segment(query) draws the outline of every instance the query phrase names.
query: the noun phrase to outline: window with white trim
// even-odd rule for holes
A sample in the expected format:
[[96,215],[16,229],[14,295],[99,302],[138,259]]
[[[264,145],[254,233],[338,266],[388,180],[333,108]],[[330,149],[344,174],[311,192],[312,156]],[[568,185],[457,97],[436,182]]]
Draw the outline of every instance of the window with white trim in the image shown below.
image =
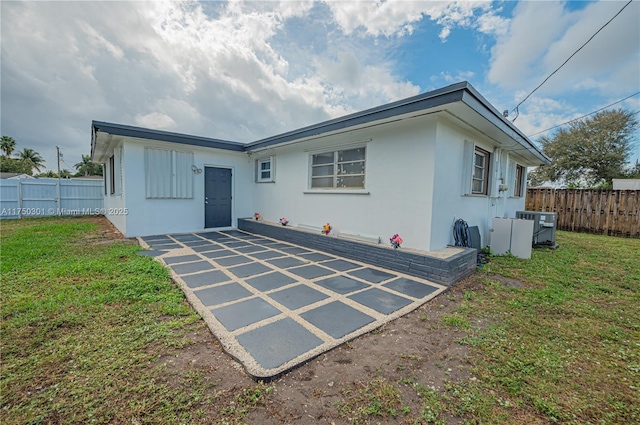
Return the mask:
[[472,181],[472,194],[488,195],[489,177],[490,153],[480,148],[475,147],[473,164]]
[[164,149],[145,147],[145,180],[146,198],[151,199],[193,199],[193,169],[194,161],[193,152],[184,152]]
[[267,157],[269,158],[258,159],[256,162],[256,182],[274,182],[274,164],[273,157]]
[[363,189],[365,181],[365,147],[348,149],[314,154],[311,157],[311,181],[310,186],[314,189]]
[[522,165],[517,164],[515,168],[514,192],[514,197],[521,197],[524,195],[525,173],[525,167],[521,166]]

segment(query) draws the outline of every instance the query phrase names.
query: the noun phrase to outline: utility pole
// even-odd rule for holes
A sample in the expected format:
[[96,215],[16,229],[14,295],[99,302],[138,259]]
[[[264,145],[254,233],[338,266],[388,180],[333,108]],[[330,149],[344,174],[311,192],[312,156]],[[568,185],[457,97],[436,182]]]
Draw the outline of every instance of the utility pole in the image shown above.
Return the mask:
[[60,180],[60,150],[58,146],[56,146],[57,156],[57,169],[58,177]]

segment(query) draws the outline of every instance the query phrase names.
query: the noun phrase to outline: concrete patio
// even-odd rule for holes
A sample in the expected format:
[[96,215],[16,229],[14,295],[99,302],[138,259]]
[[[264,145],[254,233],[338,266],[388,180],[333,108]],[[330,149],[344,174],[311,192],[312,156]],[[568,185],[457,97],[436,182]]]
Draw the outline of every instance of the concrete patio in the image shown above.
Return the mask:
[[200,314],[226,351],[241,363],[249,374],[257,379],[269,379],[343,343],[378,327],[415,309],[445,290],[445,286],[423,279],[319,251],[238,230],[155,236],[139,238],[141,245],[152,250],[140,252],[161,260],[170,268],[173,279],[180,285],[189,301]]

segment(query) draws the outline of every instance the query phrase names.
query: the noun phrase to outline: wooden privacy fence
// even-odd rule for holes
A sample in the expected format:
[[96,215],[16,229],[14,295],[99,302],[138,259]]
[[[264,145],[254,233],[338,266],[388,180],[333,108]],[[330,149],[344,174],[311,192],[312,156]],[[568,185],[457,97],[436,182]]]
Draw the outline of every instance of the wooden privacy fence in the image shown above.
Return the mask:
[[640,191],[632,190],[603,190],[528,188],[527,192],[525,210],[530,211],[556,212],[558,216],[557,228],[562,230],[619,236],[636,238],[640,238]]

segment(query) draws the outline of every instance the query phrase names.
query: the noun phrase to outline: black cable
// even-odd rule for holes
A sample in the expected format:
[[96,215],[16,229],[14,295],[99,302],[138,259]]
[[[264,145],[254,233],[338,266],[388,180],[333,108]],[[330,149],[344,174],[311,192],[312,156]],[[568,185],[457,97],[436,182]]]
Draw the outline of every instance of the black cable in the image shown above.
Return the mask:
[[633,0],[629,0],[622,8],[597,31],[579,48],[543,81],[518,104],[512,111],[512,112],[516,111],[516,115],[512,121],[514,123],[519,115],[519,111],[518,108],[534,93],[543,85],[558,71],[574,56],[591,41],[594,37],[620,14]]

